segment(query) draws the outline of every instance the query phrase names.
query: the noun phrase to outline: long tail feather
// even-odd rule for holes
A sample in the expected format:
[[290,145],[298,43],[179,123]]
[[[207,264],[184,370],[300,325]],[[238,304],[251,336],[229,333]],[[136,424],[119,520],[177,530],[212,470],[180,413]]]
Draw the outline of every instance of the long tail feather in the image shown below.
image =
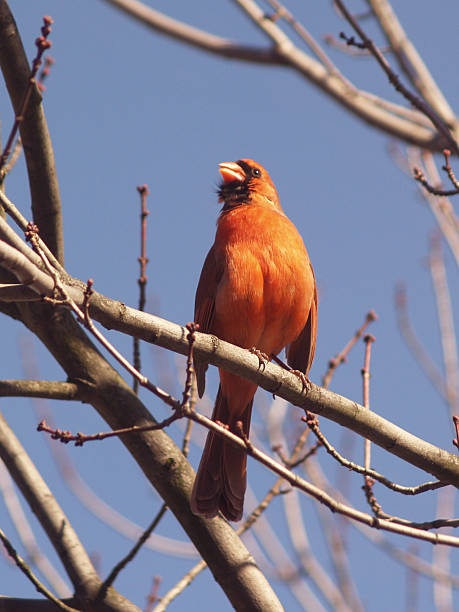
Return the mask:
[[[209,432],[192,492],[191,503],[192,510],[195,514],[211,518],[217,515],[220,510],[228,520],[237,521],[242,518],[244,496],[246,488],[246,453],[241,449],[235,447],[213,432]],[[229,425],[231,431],[236,432],[230,416],[227,401],[219,387],[216,401],[212,417],[213,421],[220,421]],[[242,421],[244,434],[249,435],[252,401],[247,406],[244,412],[237,420]]]

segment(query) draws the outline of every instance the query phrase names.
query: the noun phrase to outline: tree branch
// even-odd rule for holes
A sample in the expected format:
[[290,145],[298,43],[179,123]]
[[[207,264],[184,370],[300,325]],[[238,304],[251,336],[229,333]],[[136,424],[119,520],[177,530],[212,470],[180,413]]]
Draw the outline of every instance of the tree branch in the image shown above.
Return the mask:
[[336,70],[331,71],[327,61],[327,66],[312,57],[293,44],[289,37],[251,0],[245,0],[238,2],[259,28],[263,30],[272,40],[274,44],[273,48],[260,49],[256,47],[247,47],[202,31],[170,18],[150,8],[137,0],[104,0],[112,5],[151,28],[186,44],[192,45],[210,53],[233,59],[290,67],[356,116],[376,128],[408,143],[433,151],[440,151],[447,146],[449,140],[426,125],[423,115],[410,112],[411,120],[407,118],[407,109],[402,106],[394,104],[358,89]]
[[225,58],[264,64],[277,65],[287,64],[275,48],[266,48],[240,44],[228,39],[210,33],[169,17],[136,0],[104,0],[144,25],[160,33],[170,37],[180,42]]
[[56,381],[48,381],[24,379],[26,380],[0,380],[0,397],[28,397],[75,401],[88,401],[88,394],[84,386],[77,383],[73,383]]
[[427,102],[442,118],[451,127],[455,126],[454,133],[458,133],[458,121],[454,113],[413,44],[410,40],[393,10],[388,0],[367,0],[373,11],[380,25],[401,68],[417,90]]
[[[53,150],[41,102],[41,95],[35,85],[24,119],[20,126],[20,130],[27,167],[34,220],[40,228],[44,240],[58,260],[63,264],[64,256],[61,207]],[[0,1],[0,65],[13,106],[15,114],[19,114],[30,73],[30,67],[12,14],[6,0]]]
[[[197,333],[194,348],[196,357],[250,380],[269,391],[304,409],[326,417],[352,430],[406,461],[433,475],[441,481],[459,486],[459,458],[412,435],[374,413],[370,413],[353,401],[315,385],[305,395],[301,382],[292,374],[270,362],[264,370],[260,371],[258,357],[245,350],[220,340],[214,336]],[[90,305],[90,315],[107,328],[116,330],[186,355],[189,349],[187,329],[157,317],[141,312],[94,292]],[[10,269],[20,280],[27,281],[28,285],[42,295],[53,296],[54,282],[47,274],[35,268],[27,258],[8,245],[0,242],[0,264]],[[85,300],[81,282],[76,280],[74,285],[64,287],[78,306],[82,306]],[[135,424],[131,423],[115,426],[119,428]],[[62,352],[62,341],[57,349]],[[50,314],[41,316],[51,318]],[[81,375],[72,377],[82,379]]]
[[48,600],[53,602],[56,607],[66,612],[78,612],[76,608],[70,607],[61,601],[39,581],[25,562],[18,554],[2,530],[0,528],[0,538],[8,553],[12,558],[16,564],[36,588],[38,592],[42,593]]
[[[31,508],[43,527],[57,552],[75,588],[76,596],[84,601],[94,599],[102,583],[85,550],[73,529],[68,519],[60,507],[35,466],[8,425],[4,418],[0,415],[0,456]],[[110,591],[101,605],[100,610],[137,611],[139,609],[114,591]]]

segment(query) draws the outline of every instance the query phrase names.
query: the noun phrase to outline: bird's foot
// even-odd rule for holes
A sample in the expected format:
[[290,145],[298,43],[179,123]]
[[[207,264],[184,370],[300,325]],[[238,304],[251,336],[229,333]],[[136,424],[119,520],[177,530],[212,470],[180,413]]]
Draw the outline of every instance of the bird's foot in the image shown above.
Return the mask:
[[311,390],[311,381],[307,377],[304,372],[291,368],[285,363],[277,356],[273,354],[272,358],[276,363],[286,370],[293,374],[298,378],[299,378],[303,385],[302,392]]
[[310,390],[312,385],[311,382],[304,373],[299,370],[291,369],[289,369],[290,373],[294,374],[297,378],[299,378],[302,384],[302,392],[306,391],[307,392],[311,391]]
[[270,360],[270,357],[265,353],[264,353],[255,347],[249,348],[249,352],[253,354],[258,357],[259,363],[259,369],[261,368],[263,372],[267,364]]

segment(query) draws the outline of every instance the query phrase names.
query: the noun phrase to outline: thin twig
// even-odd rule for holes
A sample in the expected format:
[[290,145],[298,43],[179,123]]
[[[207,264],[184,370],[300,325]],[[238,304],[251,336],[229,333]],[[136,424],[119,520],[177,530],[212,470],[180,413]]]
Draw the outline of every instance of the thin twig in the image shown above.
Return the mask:
[[161,582],[161,577],[155,575],[153,582],[152,587],[147,599],[147,606],[144,612],[152,612],[154,604],[159,600],[159,594],[158,596],[159,589]]
[[328,453],[342,465],[348,469],[355,472],[374,479],[390,489],[405,495],[417,495],[431,490],[435,490],[442,487],[447,486],[447,483],[443,483],[439,481],[430,481],[417,486],[409,487],[397,484],[372,469],[367,469],[345,458],[331,445],[318,426],[318,418],[312,413],[308,412],[306,417],[302,418],[324,447]]
[[292,15],[288,9],[277,0],[266,0],[275,9],[275,13],[269,17],[273,23],[279,19],[284,19],[307,45],[317,58],[330,74],[336,76],[352,90],[357,91],[354,85],[344,77],[337,67],[323,50],[307,29]]
[[[0,202],[6,212],[15,222],[21,230],[25,233],[29,230],[30,223],[22,214],[14,204],[8,198],[0,188]],[[46,245],[38,234],[37,236],[37,240],[42,250],[52,265],[65,279],[69,276],[66,271]]]
[[[363,385],[363,406],[368,410],[370,410],[370,371],[371,351],[372,345],[375,340],[374,336],[368,334],[364,336],[365,350],[364,365],[361,372]],[[364,445],[364,466],[367,471],[371,468],[371,441],[365,438]],[[368,501],[372,496],[372,486],[375,481],[365,474],[364,479],[364,489]]]
[[[196,351],[210,363],[253,381],[259,386],[276,393],[295,405],[312,410],[350,428],[412,464],[436,475],[444,482],[457,483],[457,460],[453,455],[416,437],[375,414],[368,417],[365,410],[355,402],[312,384],[306,394],[295,376],[268,363],[264,372],[260,372],[257,358],[242,348],[219,341],[199,333],[196,340]],[[151,315],[146,315],[96,294],[94,311],[98,321],[105,325],[123,332],[135,333],[149,341],[181,353],[188,354],[189,344],[184,337],[182,327]],[[15,256],[16,273],[20,279],[25,275],[28,264],[24,257],[18,257],[13,248],[0,242],[0,257],[9,265],[9,257]],[[35,277],[31,282],[32,288],[44,295],[50,295],[54,289],[55,281],[52,277],[34,270]],[[64,287],[81,303],[81,290],[72,286]],[[193,420],[198,420],[198,415],[191,412]],[[166,394],[166,404],[170,394]],[[397,438],[397,445],[392,443]]]
[[[429,104],[407,89],[401,82],[398,76],[392,69],[384,56],[372,40],[366,34],[363,29],[347,9],[342,0],[333,0],[336,4],[348,22],[358,35],[362,41],[362,45],[372,53],[378,63],[386,74],[392,86],[400,93],[416,108],[427,116],[438,131],[445,139],[449,144],[451,149],[458,155],[459,153],[459,146],[452,134],[448,125]],[[355,42],[352,38],[347,38],[349,44],[360,44]]]
[[[425,199],[426,199],[438,225],[444,236],[452,252],[458,266],[459,266],[459,220],[454,211],[451,201],[447,198],[438,198],[429,193],[425,190],[421,190]],[[430,183],[433,184],[440,184],[440,177],[435,162],[434,156],[425,151],[417,152],[418,158],[424,166]]]
[[116,564],[101,586],[98,594],[94,601],[96,605],[104,599],[107,591],[113,584],[120,573],[135,557],[151,534],[154,531],[167,510],[167,506],[164,502],[159,511],[151,523],[143,533],[127,555]]
[[[3,167],[3,175],[2,173],[3,180],[13,168],[17,162],[19,158],[22,151],[22,140],[19,135],[17,139],[9,159],[7,163]],[[53,65],[55,61],[52,57],[48,55],[45,59],[44,66],[36,82],[38,89],[42,92],[46,90],[46,87],[44,86],[44,82],[49,75],[51,66]]]
[[59,598],[64,599],[70,597],[71,591],[67,583],[47,557],[38,543],[34,534],[34,530],[22,507],[17,488],[14,484],[13,480],[6,467],[3,463],[0,463],[0,494],[9,517],[13,524],[26,553],[26,557],[29,565],[36,568],[40,573]]
[[[88,279],[83,307],[83,311],[80,309],[73,299],[71,299],[56,272],[51,266],[48,259],[43,250],[38,235],[38,228],[32,224],[29,224],[29,230],[26,235],[41,258],[48,272],[54,280],[56,290],[58,290],[62,297],[61,301],[57,301],[58,304],[67,305],[76,315],[80,323],[84,325],[125,369],[133,376],[137,377],[141,385],[148,389],[168,405],[176,410],[180,410],[181,404],[175,398],[149,381],[149,379],[136,370],[122,355],[96,328],[89,315],[89,303],[92,292],[92,287],[93,283],[92,279]],[[56,301],[49,298],[43,298],[52,303],[56,303]],[[174,414],[170,419],[174,420]]]
[[394,295],[395,301],[395,306],[399,328],[403,338],[408,346],[420,367],[430,380],[439,393],[447,400],[448,395],[446,381],[440,369],[438,368],[420,342],[411,324],[408,313],[407,302],[407,294],[405,285],[400,283],[396,286]]
[[41,29],[42,35],[36,39],[35,43],[37,48],[37,53],[32,63],[32,69],[28,80],[28,84],[24,94],[24,98],[20,107],[20,112],[17,114],[5,146],[3,153],[0,158],[0,183],[3,181],[4,175],[3,169],[11,153],[12,146],[18,130],[21,123],[24,119],[25,114],[32,95],[33,89],[36,84],[35,78],[42,61],[42,57],[44,52],[51,47],[51,43],[47,38],[50,34],[53,21],[51,17],[46,16],[42,19],[44,24]]
[[446,384],[446,390],[450,413],[453,414],[458,410],[459,384],[459,370],[457,346],[452,304],[445,267],[442,250],[441,235],[437,232],[431,236],[429,261],[437,307],[438,318],[440,330],[440,336],[442,345]]
[[445,158],[445,163],[443,167],[442,165],[442,168],[447,174],[450,180],[450,181],[456,189],[459,194],[459,182],[454,173],[450,165],[450,159],[451,153],[448,149],[444,149],[443,154]]
[[86,442],[98,441],[127,434],[137,434],[142,432],[153,431],[164,429],[181,417],[181,416],[174,412],[171,416],[154,425],[134,426],[93,434],[84,434],[80,432],[73,434],[69,431],[49,427],[47,423],[44,419],[37,425],[37,431],[50,434],[51,439],[60,441],[65,444],[75,441],[75,446],[83,446]]
[[329,362],[327,371],[322,379],[322,387],[328,388],[335,369],[341,364],[345,362],[348,354],[352,348],[363,334],[370,323],[377,320],[378,316],[372,309],[367,314],[364,322],[344,348],[332,359]]
[[[384,534],[376,529],[367,529],[363,524],[355,523],[354,527],[365,537],[399,562],[412,568],[417,572],[429,578],[451,584],[455,588],[459,588],[459,576],[455,576],[441,571],[422,559],[411,554],[405,550],[395,546],[389,538],[384,537]],[[325,489],[340,501],[349,504],[348,500],[343,494],[330,484],[317,462],[310,462],[305,465],[305,470],[310,480],[321,489]]]
[[[148,278],[146,274],[146,267],[149,260],[146,254],[147,250],[146,245],[146,240],[147,218],[150,213],[147,209],[146,203],[149,192],[147,185],[137,186],[137,190],[140,195],[141,201],[141,212],[140,216],[141,234],[141,241],[140,256],[138,260],[140,264],[140,275],[138,280],[139,290],[139,304],[138,309],[143,312],[145,307],[146,299],[146,286]],[[139,372],[141,371],[140,340],[134,336],[133,341],[133,365]],[[137,395],[139,386],[139,381],[134,376],[133,383],[133,390]]]
[[[372,57],[371,53],[366,48],[362,48],[354,47],[350,45],[345,42],[343,43],[336,39],[333,35],[329,34],[325,34],[323,37],[324,42],[330,46],[342,52],[355,57]],[[380,52],[386,55],[392,52],[391,46],[386,46],[388,47],[380,48]]]
[[68,606],[54,596],[36,577],[29,567],[16,551],[2,530],[0,528],[0,538],[10,556],[19,568],[34,585],[37,591],[41,593],[52,602],[60,609],[66,612],[78,612],[75,608]]
[[444,120],[449,125],[457,125],[457,119],[452,109],[413,44],[409,39],[406,32],[400,22],[391,5],[389,0],[366,0],[371,7],[371,11],[385,35],[390,45],[396,60],[408,79],[420,94]]
[[[161,598],[153,612],[163,612],[168,606],[207,566],[206,561],[201,561],[196,565],[167,593]],[[281,476],[269,490],[263,499],[239,528],[236,533],[240,536],[251,528],[256,522],[267,508],[273,499],[279,495],[285,493],[281,489],[284,480]],[[291,456],[285,463],[292,465],[296,463],[303,447],[307,436],[307,430],[303,430],[295,446]]]
[[[433,596],[436,610],[443,612],[453,612],[454,608],[453,603],[453,592],[451,583],[435,580],[433,587]],[[454,512],[456,497],[456,491],[450,488],[439,492],[437,496],[436,516],[447,515],[451,516]],[[432,547],[432,565],[446,575],[451,574],[451,549],[447,547]]]
[[458,188],[447,190],[435,186],[429,183],[421,169],[418,167],[413,167],[413,173],[414,179],[420,183],[430,194],[438,196],[443,196],[447,197],[457,195],[459,192]]
[[[118,436],[125,434],[137,434],[141,432],[152,431],[163,429],[169,426],[174,422],[183,417],[185,407],[189,412],[193,409],[190,404],[190,400],[193,387],[194,368],[193,367],[193,346],[195,339],[195,332],[200,327],[194,323],[188,323],[187,328],[189,332],[188,336],[189,346],[189,353],[187,359],[186,379],[183,394],[183,398],[181,403],[170,395],[161,390],[135,370],[128,362],[127,363],[131,371],[135,371],[140,380],[145,379],[141,384],[153,392],[170,406],[174,409],[174,413],[169,417],[158,423],[151,425],[135,426],[87,435],[80,432],[71,435],[71,432],[52,428],[43,420],[37,425],[37,431],[43,431],[50,434],[52,439],[58,440],[64,443],[75,442],[75,446],[82,446],[87,442],[103,440],[107,438]],[[113,351],[121,357],[120,363],[124,364],[125,360],[104,337],[100,334],[105,342],[111,347],[107,350]],[[89,318],[86,311],[87,323]],[[158,396],[158,389],[160,393]]]

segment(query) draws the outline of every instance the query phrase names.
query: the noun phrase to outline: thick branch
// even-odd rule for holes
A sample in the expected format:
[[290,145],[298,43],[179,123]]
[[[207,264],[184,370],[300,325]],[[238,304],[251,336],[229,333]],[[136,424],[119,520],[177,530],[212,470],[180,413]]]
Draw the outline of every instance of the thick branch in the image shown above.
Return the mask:
[[[194,349],[197,357],[253,381],[258,385],[300,407],[331,419],[365,437],[404,460],[435,476],[440,481],[459,486],[459,458],[408,433],[375,413],[371,413],[355,402],[317,386],[313,385],[307,394],[303,393],[302,386],[297,377],[269,362],[264,371],[260,371],[258,358],[247,351],[206,334],[197,334]],[[108,328],[117,330],[186,355],[189,347],[185,328],[157,317],[133,309],[120,302],[114,301],[94,292],[90,305],[90,316]],[[25,256],[6,244],[0,242],[0,265],[7,267],[21,280],[28,282],[29,287],[43,295],[53,296],[54,282],[47,274],[37,269]],[[84,296],[81,283],[75,280],[75,285],[65,287],[69,294],[79,306],[83,306]],[[56,338],[59,363],[66,356],[62,354],[62,338]],[[82,373],[70,375],[74,379],[83,379]],[[117,425],[118,429],[127,425]]]
[[[21,123],[20,130],[28,172],[34,220],[40,228],[42,237],[58,260],[63,263],[64,257],[61,206],[53,151],[41,102],[41,95],[35,86],[25,117]],[[13,17],[6,0],[0,1],[0,65],[15,113],[19,113],[30,72],[30,67]]]
[[[150,481],[176,516],[208,564],[217,580],[235,608],[240,610],[259,609],[275,612],[280,612],[281,606],[273,591],[249,553],[227,522],[217,518],[209,522],[192,514],[189,503],[194,472],[180,450],[163,431],[152,431],[139,434],[122,436],[122,440]],[[39,304],[20,304],[23,321],[43,342],[65,370],[70,380],[77,380],[86,386],[91,396],[91,403],[111,427],[115,429],[137,425],[155,424],[153,418],[125,382],[101,356],[69,313],[55,310],[54,306]],[[31,264],[24,255],[18,254],[26,263]],[[45,277],[44,273],[37,270],[38,276]],[[69,288],[74,293],[78,293],[77,288]]]
[[450,126],[455,125],[457,134],[457,119],[454,113],[413,44],[408,37],[392,8],[388,0],[367,0],[384,32],[398,62],[400,66],[421,95],[427,102],[443,119]]
[[266,48],[240,44],[189,25],[169,17],[136,0],[104,0],[144,25],[160,33],[186,44],[225,58],[274,65],[282,65],[287,63],[275,48]]
[[74,383],[55,381],[46,381],[25,379],[27,380],[0,380],[0,397],[30,397],[63,400],[83,401],[88,400],[88,394],[84,386]]
[[[77,597],[84,601],[95,597],[100,587],[101,581],[88,556],[67,518],[39,473],[4,418],[0,414],[0,456],[34,513],[41,523],[58,554],[74,586]],[[138,611],[137,607],[112,590],[106,595],[106,599],[100,606],[100,610]]]
[[[204,359],[208,362],[251,380],[270,392],[282,397],[293,404],[326,417],[356,432],[401,458],[433,475],[443,482],[459,486],[459,458],[414,436],[374,413],[370,413],[356,402],[314,385],[306,395],[302,391],[302,385],[298,378],[273,363],[267,364],[265,370],[260,372],[258,358],[247,351],[206,334],[197,334],[194,348],[196,356]],[[187,332],[185,328],[157,317],[136,311],[120,303],[115,303],[99,295],[91,304],[91,315],[108,328],[115,329],[185,355],[188,349]]]
[[[53,602],[45,599],[40,600],[38,599],[27,599],[8,597],[1,597],[0,600],[1,612],[18,612],[19,610],[22,612],[56,612],[58,609]],[[71,607],[76,607],[82,604],[75,598],[63,599],[62,602]]]
[[386,101],[358,89],[336,72],[331,72],[328,68],[293,44],[289,37],[252,1],[244,0],[244,9],[256,24],[261,29],[272,39],[274,46],[263,49],[238,44],[202,31],[170,18],[150,8],[137,0],[105,0],[149,27],[182,42],[199,48],[207,52],[229,58],[275,65],[284,65],[293,69],[362,120],[382,131],[404,141],[428,150],[441,151],[449,141],[425,125],[424,118],[419,113],[419,121],[413,121],[406,118],[406,108],[393,104],[387,105]]

